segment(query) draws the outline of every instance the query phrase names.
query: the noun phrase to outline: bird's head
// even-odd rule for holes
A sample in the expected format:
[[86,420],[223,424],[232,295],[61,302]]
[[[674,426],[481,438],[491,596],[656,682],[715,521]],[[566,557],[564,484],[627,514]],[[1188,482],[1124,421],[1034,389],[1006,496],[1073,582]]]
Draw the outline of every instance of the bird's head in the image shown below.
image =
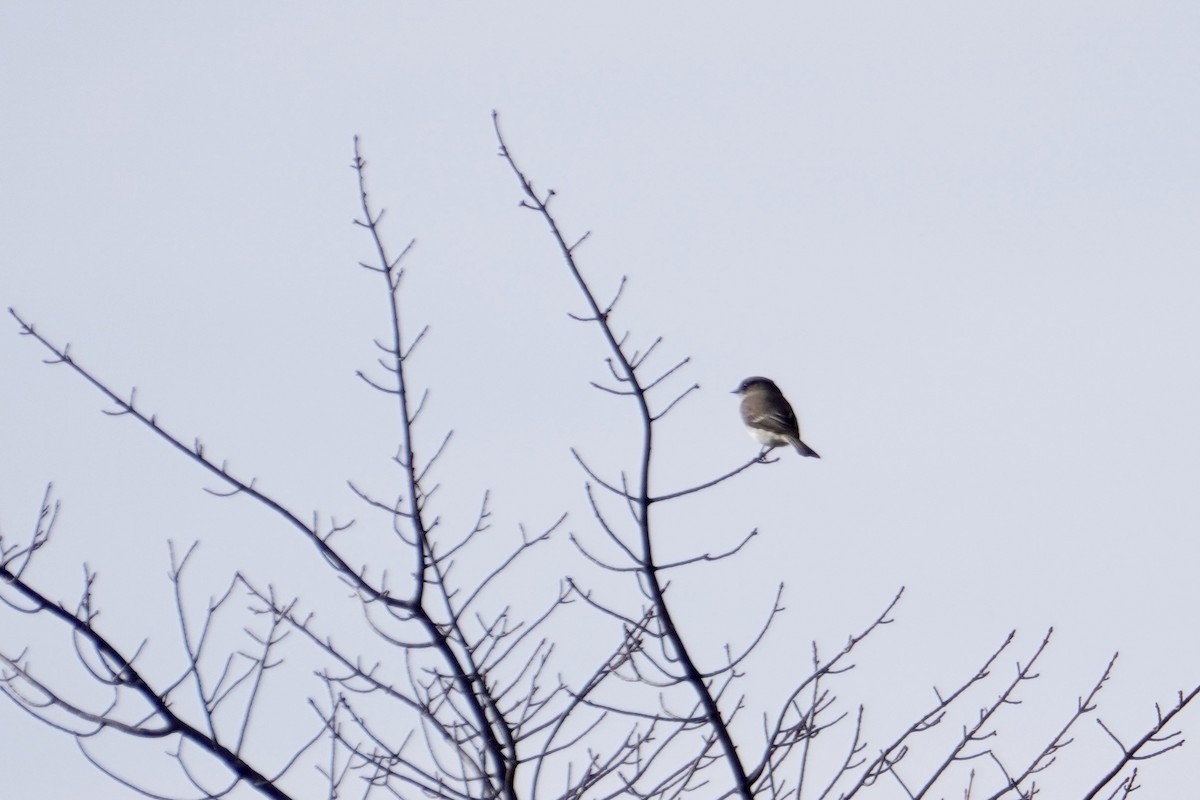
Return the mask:
[[779,391],[771,379],[759,376],[753,376],[744,379],[732,393],[737,394],[744,394],[756,387],[763,389]]

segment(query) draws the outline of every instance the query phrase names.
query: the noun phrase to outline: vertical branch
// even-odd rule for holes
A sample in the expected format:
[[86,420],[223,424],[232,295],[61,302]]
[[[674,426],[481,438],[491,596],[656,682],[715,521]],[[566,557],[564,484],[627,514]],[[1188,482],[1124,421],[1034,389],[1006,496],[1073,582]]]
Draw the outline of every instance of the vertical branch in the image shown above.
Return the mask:
[[[401,435],[401,450],[397,459],[404,471],[409,509],[397,515],[407,518],[412,526],[416,565],[411,603],[416,617],[451,670],[455,681],[470,709],[498,784],[490,790],[498,796],[512,800],[516,798],[515,773],[518,761],[515,741],[510,727],[473,658],[467,638],[459,627],[458,618],[449,602],[448,587],[432,553],[429,541],[431,526],[425,522],[421,479],[427,469],[418,466],[413,433],[415,414],[410,408],[405,362],[420,337],[406,350],[402,331],[398,292],[403,273],[400,263],[416,242],[411,241],[397,257],[390,258],[378,226],[385,212],[372,212],[365,181],[365,163],[355,136],[353,168],[356,172],[363,218],[354,222],[369,232],[379,260],[379,266],[361,265],[380,274],[386,282],[390,307],[391,347],[387,350],[393,361],[388,370],[395,374],[396,388],[391,390],[371,383],[383,391],[395,394]],[[424,602],[426,585],[436,585],[445,604],[448,617],[444,624],[434,618]]]
[[406,516],[413,526],[416,558],[412,604],[420,607],[425,584],[426,552],[428,530],[424,523],[419,492],[419,483],[412,429],[413,418],[409,410],[408,389],[404,368],[405,355],[398,293],[403,274],[400,264],[415,244],[414,238],[395,259],[390,258],[378,227],[386,211],[372,212],[365,181],[365,161],[361,156],[359,138],[355,135],[353,168],[356,173],[363,218],[353,223],[368,230],[380,263],[378,267],[362,264],[366,268],[379,273],[387,285],[387,296],[389,300],[391,347],[388,351],[393,360],[391,371],[395,374],[396,386],[395,390],[383,389],[396,395],[401,441],[401,452],[398,461],[403,468],[410,509]]
[[578,286],[592,315],[582,319],[595,322],[611,352],[617,377],[626,384],[637,405],[642,431],[641,451],[635,493],[629,500],[634,506],[641,552],[638,564],[652,603],[657,610],[660,625],[687,682],[693,689],[733,776],[737,795],[746,800],[753,796],[751,783],[715,697],[703,674],[695,664],[669,609],[653,552],[650,518],[652,499],[650,491],[650,468],[653,444],[653,423],[656,417],[651,413],[646,395],[647,387],[642,385],[632,359],[626,355],[608,320],[611,306],[602,310],[587,282],[581,274],[574,256],[575,245],[568,244],[549,208],[554,190],[539,196],[531,182],[516,164],[500,130],[497,113],[493,111],[493,121],[501,156],[511,168],[525,195],[522,206],[534,211],[546,222],[572,277]]

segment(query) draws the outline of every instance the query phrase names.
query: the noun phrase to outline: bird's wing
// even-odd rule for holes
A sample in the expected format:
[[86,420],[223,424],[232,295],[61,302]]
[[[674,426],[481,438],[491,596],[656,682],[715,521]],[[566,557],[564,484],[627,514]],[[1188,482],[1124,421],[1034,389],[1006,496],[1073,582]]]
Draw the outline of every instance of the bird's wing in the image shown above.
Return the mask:
[[755,410],[748,415],[748,423],[754,426],[775,432],[798,435],[798,422],[793,410],[789,406],[781,409],[769,410]]

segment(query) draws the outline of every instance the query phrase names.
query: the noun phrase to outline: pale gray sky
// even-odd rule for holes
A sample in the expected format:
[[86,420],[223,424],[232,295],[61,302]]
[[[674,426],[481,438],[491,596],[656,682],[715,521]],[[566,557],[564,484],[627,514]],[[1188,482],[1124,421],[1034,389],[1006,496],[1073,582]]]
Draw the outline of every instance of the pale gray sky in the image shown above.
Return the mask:
[[[517,208],[518,188],[496,152],[489,111],[498,109],[514,150],[540,186],[558,190],[557,213],[569,232],[593,231],[580,259],[602,293],[630,274],[620,321],[646,341],[664,334],[663,359],[692,356],[684,381],[703,385],[663,427],[656,477],[665,490],[712,477],[753,454],[729,391],[747,374],[771,375],[791,398],[820,461],[788,457],[662,516],[665,552],[729,543],[756,525],[763,533],[743,558],[676,587],[694,594],[693,636],[734,639],[786,580],[788,612],[767,647],[780,661],[758,665],[762,685],[785,685],[811,638],[836,647],[907,584],[897,622],[863,659],[866,697],[901,713],[927,705],[930,685],[965,675],[1015,626],[1027,655],[1050,624],[1058,636],[1017,728],[1046,739],[1118,648],[1123,655],[1100,716],[1131,733],[1200,675],[1198,550],[1200,245],[1200,5],[1184,2],[833,3],[606,3],[6,3],[0,10],[0,217],[0,304],[16,308],[117,387],[139,386],[139,400],[186,440],[195,436],[298,509],[361,517],[344,480],[388,481],[389,411],[354,378],[387,320],[374,280],[353,265],[371,253],[357,228],[351,137],[360,133],[394,247],[415,236],[407,309],[434,328],[414,378],[434,388],[427,435],[455,427],[442,488],[448,522],[467,523],[483,488],[492,488],[498,525],[537,527],[570,510],[574,531],[592,529],[567,448],[575,445],[610,472],[628,461],[631,411],[585,383],[604,374],[601,341],[564,314],[582,307],[541,222]],[[0,327],[0,527],[11,536],[29,529],[47,480],[65,505],[55,549],[42,555],[45,584],[73,600],[84,561],[101,572],[98,598],[111,629],[161,640],[164,663],[173,651],[165,540],[203,540],[196,597],[217,592],[233,568],[255,569],[295,593],[317,569],[310,551],[261,510],[202,494],[203,475],[128,421],[103,418],[98,394],[44,357],[8,318]],[[0,770],[13,797],[131,797],[96,776],[70,741],[0,704]],[[1150,797],[1194,787],[1200,711],[1184,719],[1194,741],[1143,771]],[[1063,756],[1062,781],[1115,753],[1095,738]],[[36,639],[33,664],[52,664],[63,644],[59,632]],[[719,607],[703,595],[711,580],[740,587]],[[0,631],[28,624],[4,615]]]

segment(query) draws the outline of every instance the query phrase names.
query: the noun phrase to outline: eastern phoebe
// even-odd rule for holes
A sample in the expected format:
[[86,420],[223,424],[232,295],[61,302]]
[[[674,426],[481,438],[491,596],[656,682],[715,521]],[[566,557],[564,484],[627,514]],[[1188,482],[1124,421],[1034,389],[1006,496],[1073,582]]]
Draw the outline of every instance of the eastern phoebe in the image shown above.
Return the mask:
[[742,419],[750,435],[764,446],[764,451],[787,444],[792,445],[803,456],[820,457],[818,453],[801,440],[798,422],[793,409],[774,382],[764,377],[754,376],[744,380],[733,393],[743,395],[740,407]]

